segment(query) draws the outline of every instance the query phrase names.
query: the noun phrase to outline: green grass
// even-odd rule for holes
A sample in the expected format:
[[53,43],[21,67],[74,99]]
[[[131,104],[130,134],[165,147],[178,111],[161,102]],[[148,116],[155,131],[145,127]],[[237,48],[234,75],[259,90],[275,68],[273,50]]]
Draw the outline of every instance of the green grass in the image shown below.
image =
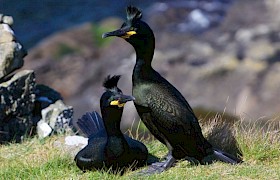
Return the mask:
[[[280,179],[280,132],[274,128],[261,128],[255,125],[251,125],[243,126],[237,123],[232,129],[239,147],[243,154],[244,163],[237,165],[231,165],[219,162],[209,165],[201,165],[195,166],[186,161],[178,162],[176,166],[161,174],[157,174],[149,176],[140,176],[131,171],[126,172],[123,176],[115,175],[102,171],[90,171],[83,173],[77,168],[71,156],[55,146],[55,142],[59,140],[63,140],[64,136],[53,136],[44,140],[40,140],[36,138],[28,139],[20,144],[13,143],[0,146],[0,175],[1,179],[152,179],[230,179]],[[157,156],[161,157],[165,155],[167,151],[166,147],[157,141],[149,140],[142,140],[147,145],[149,152]],[[208,129],[204,133],[208,136],[210,136],[211,127],[210,128],[203,125],[203,129]],[[207,126],[218,127],[217,125],[208,124]]]
[[97,47],[103,47],[109,44],[112,40],[113,39],[107,38],[103,39],[102,36],[103,33],[106,32],[112,31],[112,29],[115,29],[109,26],[104,26],[93,24],[92,24],[91,28],[92,38],[95,40]]
[[78,50],[80,49],[76,49],[66,44],[62,43],[61,42],[58,46],[57,50],[55,54],[55,56],[58,60],[59,59],[64,56],[67,55],[72,54],[80,51]]

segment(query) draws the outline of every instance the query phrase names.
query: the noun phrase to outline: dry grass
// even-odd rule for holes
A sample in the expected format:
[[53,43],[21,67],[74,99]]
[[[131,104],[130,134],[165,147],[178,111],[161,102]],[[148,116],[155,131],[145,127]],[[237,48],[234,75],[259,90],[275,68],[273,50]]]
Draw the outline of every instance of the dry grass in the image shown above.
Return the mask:
[[217,114],[213,119],[204,123],[201,123],[202,127],[203,133],[207,139],[213,146],[236,156],[242,156],[242,152],[240,150],[237,140],[237,134],[236,129],[238,129],[238,123],[241,123],[237,121],[234,123],[227,123],[221,114]]

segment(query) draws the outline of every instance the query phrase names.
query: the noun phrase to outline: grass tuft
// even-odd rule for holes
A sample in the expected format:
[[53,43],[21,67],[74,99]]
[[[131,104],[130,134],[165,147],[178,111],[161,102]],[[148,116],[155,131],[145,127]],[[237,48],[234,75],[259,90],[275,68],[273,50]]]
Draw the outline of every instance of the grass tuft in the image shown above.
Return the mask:
[[[55,142],[65,137],[59,136],[55,136],[42,140],[36,138],[28,139],[20,144],[12,143],[0,146],[0,175],[1,179],[111,179],[190,179],[280,179],[280,135],[279,128],[274,126],[278,124],[269,122],[265,126],[258,123],[248,124],[238,121],[230,125],[230,126],[222,121],[220,116],[217,116],[208,123],[202,124],[203,134],[211,141],[215,141],[217,145],[223,148],[232,147],[232,142],[236,142],[235,146],[242,152],[244,163],[237,165],[231,165],[219,162],[209,165],[192,165],[186,161],[181,161],[177,162],[176,166],[161,174],[156,174],[149,176],[139,176],[136,172],[128,170],[121,176],[112,174],[107,171],[91,171],[83,172],[79,170],[71,156],[62,149],[55,146]],[[131,135],[145,143],[150,153],[159,157],[163,157],[167,152],[166,147],[158,141],[150,139],[145,139],[144,133],[140,131],[142,125],[138,125],[136,129],[138,129],[138,133],[127,132]],[[233,135],[228,137],[228,134]]]
[[237,137],[240,147],[241,151],[244,153],[244,160],[246,161],[259,162],[279,160],[280,154],[280,131],[275,129],[275,123],[271,122],[269,122],[261,126],[260,125],[257,120],[256,122],[247,124],[241,123],[238,126],[238,128],[236,128],[237,132]]

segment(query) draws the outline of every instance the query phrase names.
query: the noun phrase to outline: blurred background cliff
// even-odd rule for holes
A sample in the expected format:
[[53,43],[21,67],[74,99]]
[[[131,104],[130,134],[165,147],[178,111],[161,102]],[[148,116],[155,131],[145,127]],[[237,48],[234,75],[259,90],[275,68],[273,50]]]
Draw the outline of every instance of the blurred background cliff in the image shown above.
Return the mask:
[[[101,39],[102,33],[119,28],[125,18],[125,7],[130,4],[140,7],[143,11],[143,18],[154,31],[156,39],[156,49],[153,63],[153,67],[174,85],[184,95],[199,117],[204,113],[209,114],[219,112],[225,112],[231,116],[241,117],[249,121],[262,118],[269,119],[277,119],[280,114],[280,32],[280,0],[193,0],[187,1],[181,0],[152,0],[148,1],[132,0],[115,0],[98,1],[94,0],[70,1],[63,0],[59,1],[49,0],[38,1],[30,0],[21,1],[11,0],[0,0],[0,13],[12,16],[15,22],[13,28],[17,37],[29,52],[24,61],[23,69],[34,69],[36,76],[36,81],[49,86],[60,92],[66,104],[73,106],[75,120],[87,111],[97,110],[99,112],[99,100],[103,90],[102,83],[104,78],[109,74],[122,74],[119,86],[126,94],[131,94],[131,81],[132,71],[135,61],[135,54],[133,48],[123,40],[119,38]],[[133,103],[127,103],[122,122],[125,127],[130,127],[132,121],[139,120]]]

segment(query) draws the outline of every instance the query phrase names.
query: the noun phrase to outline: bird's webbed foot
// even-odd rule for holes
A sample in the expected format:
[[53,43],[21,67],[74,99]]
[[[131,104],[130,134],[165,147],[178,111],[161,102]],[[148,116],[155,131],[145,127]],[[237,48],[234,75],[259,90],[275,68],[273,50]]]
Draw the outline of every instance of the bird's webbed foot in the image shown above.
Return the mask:
[[186,156],[184,159],[185,160],[189,161],[191,165],[197,165],[202,164],[199,160],[195,159],[196,158]]
[[138,174],[143,175],[148,175],[163,173],[161,172],[165,171],[174,165],[176,161],[176,159],[169,153],[166,157],[166,159],[165,160],[161,162],[157,162],[153,163],[152,164],[148,166],[148,168],[143,170],[138,173]]

